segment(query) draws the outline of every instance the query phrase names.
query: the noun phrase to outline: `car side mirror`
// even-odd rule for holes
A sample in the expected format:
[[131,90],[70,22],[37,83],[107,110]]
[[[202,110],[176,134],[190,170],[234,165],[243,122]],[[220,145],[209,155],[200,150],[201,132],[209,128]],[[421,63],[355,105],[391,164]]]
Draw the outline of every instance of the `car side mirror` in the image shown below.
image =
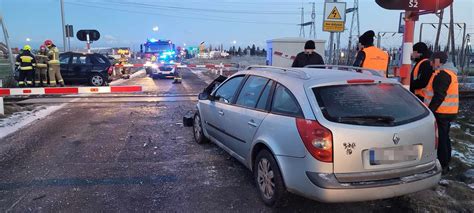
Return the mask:
[[209,94],[205,93],[199,93],[198,98],[200,100],[206,100],[210,99],[210,98]]
[[208,99],[211,101],[215,101],[220,99],[220,96],[218,95],[209,95]]

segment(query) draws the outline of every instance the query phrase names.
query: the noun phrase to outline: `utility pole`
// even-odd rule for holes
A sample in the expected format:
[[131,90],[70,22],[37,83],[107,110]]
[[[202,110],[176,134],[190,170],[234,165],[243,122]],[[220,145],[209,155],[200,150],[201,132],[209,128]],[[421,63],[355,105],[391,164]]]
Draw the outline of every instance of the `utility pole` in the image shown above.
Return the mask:
[[437,32],[436,36],[435,41],[434,51],[438,51],[439,49],[439,41],[442,25],[443,18],[444,14],[444,9],[442,9],[439,13],[438,15],[437,13],[439,20],[438,25]]
[[316,37],[315,19],[316,15],[315,10],[315,2],[310,3],[312,4],[311,22],[309,37],[315,39]]
[[60,0],[61,16],[62,24],[63,40],[63,51],[66,52],[67,43],[66,42],[65,22],[64,9],[64,4],[63,0]]
[[301,17],[300,32],[299,37],[303,37],[304,39],[305,35],[304,24],[305,23],[304,20],[304,7],[299,8],[301,9]]
[[[329,64],[330,64],[334,63],[333,62],[334,43],[334,32],[330,32],[329,45],[329,60],[328,58]],[[326,0],[326,2],[337,2],[337,0]]]
[[450,21],[449,32],[451,40],[451,49],[452,61],[455,68],[457,63],[456,64],[455,51],[456,51],[455,46],[454,30],[453,5],[452,3],[450,6]]
[[[347,61],[346,60],[347,65],[350,65],[353,53],[352,52],[352,46],[353,36],[356,36],[356,38],[360,37],[360,30],[359,19],[358,0],[354,0],[354,6],[353,4],[354,11],[353,9],[351,24],[349,36],[348,46]],[[356,33],[354,32],[355,30],[356,32]]]
[[3,35],[4,33],[5,44],[8,50],[9,59],[12,73],[12,76],[14,76],[15,72],[14,66],[14,62],[13,55],[9,41],[9,37],[7,29],[3,19],[3,16],[0,10],[0,24],[2,25]]

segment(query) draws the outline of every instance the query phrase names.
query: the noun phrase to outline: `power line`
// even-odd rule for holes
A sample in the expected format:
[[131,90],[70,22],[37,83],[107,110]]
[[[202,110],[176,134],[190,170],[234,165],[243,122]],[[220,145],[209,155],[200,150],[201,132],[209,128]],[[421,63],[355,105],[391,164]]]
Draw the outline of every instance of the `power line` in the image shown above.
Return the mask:
[[153,12],[138,11],[128,10],[115,8],[111,7],[107,7],[94,5],[90,5],[72,2],[65,2],[66,4],[79,6],[83,7],[94,8],[108,9],[110,10],[129,13],[142,14],[154,15],[159,16],[163,16],[179,18],[187,19],[200,20],[214,21],[223,22],[244,23],[251,24],[263,24],[268,25],[266,24],[285,25],[290,25],[294,26],[297,25],[292,23],[272,22],[252,21],[229,19],[224,19],[227,17],[224,17],[217,19],[202,17],[194,17],[178,15],[173,15]]
[[194,12],[201,12],[199,13],[206,12],[220,13],[233,14],[256,14],[261,15],[265,14],[272,15],[277,15],[292,14],[294,15],[299,13],[295,10],[296,11],[275,11],[277,10],[272,11],[258,10],[259,11],[243,10],[234,10],[222,9],[204,8],[186,7],[174,6],[170,6],[151,4],[144,3],[130,2],[111,2],[111,3],[129,6],[141,7],[145,8],[156,9],[163,9],[184,10]]

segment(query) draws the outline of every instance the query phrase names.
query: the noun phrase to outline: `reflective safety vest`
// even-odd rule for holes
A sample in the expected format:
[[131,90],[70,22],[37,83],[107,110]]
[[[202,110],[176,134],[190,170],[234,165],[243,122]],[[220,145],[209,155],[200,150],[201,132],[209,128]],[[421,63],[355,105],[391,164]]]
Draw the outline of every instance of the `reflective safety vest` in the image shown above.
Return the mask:
[[[428,61],[428,59],[424,58],[426,59],[423,59],[417,63],[413,70],[413,80],[417,80],[419,77],[419,69],[422,63],[425,63],[423,62]],[[423,93],[423,88],[421,89],[417,89],[414,91],[415,95],[418,95],[422,97],[424,96]]]
[[49,49],[48,54],[49,59],[50,59],[48,63],[51,64],[60,64],[59,57],[59,49],[57,47],[53,46],[53,47]]
[[383,76],[387,76],[387,70],[389,61],[389,57],[387,53],[380,49],[374,46],[370,46],[370,47],[365,48],[362,50],[365,54],[365,58],[363,63],[362,66],[364,68],[376,70],[382,72]]
[[[458,81],[456,73],[448,69],[444,69],[445,72],[450,75],[451,79],[451,83],[448,88],[446,96],[442,103],[436,111],[436,113],[443,114],[457,114],[459,109],[459,96],[458,87],[459,89]],[[432,75],[428,84],[426,88],[423,89],[424,99],[424,104],[428,107],[434,95],[433,82],[435,78],[442,70],[436,70]]]
[[19,67],[20,70],[25,71],[33,70],[36,65],[35,59],[33,55],[31,53],[27,52],[23,52],[18,56],[15,64]]

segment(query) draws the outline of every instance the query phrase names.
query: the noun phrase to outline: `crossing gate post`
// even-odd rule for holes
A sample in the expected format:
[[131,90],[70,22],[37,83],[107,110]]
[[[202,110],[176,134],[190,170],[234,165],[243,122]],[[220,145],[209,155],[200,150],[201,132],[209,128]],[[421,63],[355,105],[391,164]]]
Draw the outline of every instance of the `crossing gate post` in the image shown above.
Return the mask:
[[[3,98],[4,97],[0,96],[0,115],[4,115],[4,107]],[[2,83],[3,83],[1,78],[0,80],[0,88],[4,87],[3,86]]]

